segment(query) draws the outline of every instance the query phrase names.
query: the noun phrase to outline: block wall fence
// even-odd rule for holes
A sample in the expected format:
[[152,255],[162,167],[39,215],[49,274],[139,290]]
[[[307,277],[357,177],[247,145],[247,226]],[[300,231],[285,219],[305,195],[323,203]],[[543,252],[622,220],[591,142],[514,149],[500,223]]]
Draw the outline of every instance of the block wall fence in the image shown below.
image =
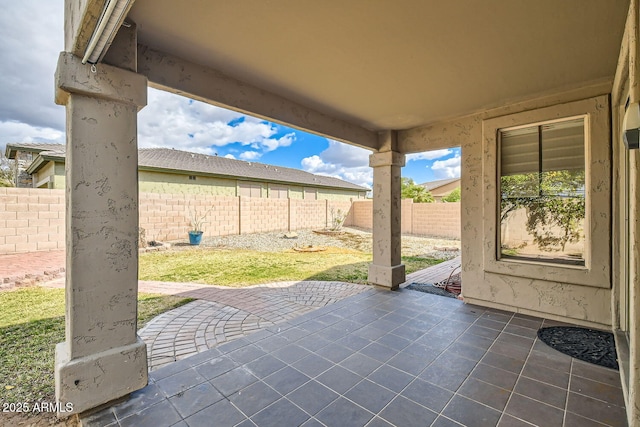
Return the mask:
[[[401,207],[402,234],[407,234],[448,238],[455,239],[460,239],[461,233],[460,206],[460,202],[450,203],[415,203],[409,199],[403,199]],[[373,209],[371,200],[364,201],[353,201],[351,215],[353,219],[351,225],[362,228],[371,229],[373,222]]]
[[[140,227],[144,229],[147,240],[169,241],[186,239],[190,226],[191,213],[207,216],[203,229],[205,236],[217,236],[277,231],[289,231],[324,228],[331,225],[333,210],[347,213],[345,225],[366,229],[372,229],[372,201],[347,201],[257,198],[240,197],[151,193],[140,193],[139,198]],[[17,188],[0,188],[0,254],[65,249],[65,190]],[[422,235],[460,239],[460,203],[439,203],[415,204],[410,200],[402,200],[402,233]]]

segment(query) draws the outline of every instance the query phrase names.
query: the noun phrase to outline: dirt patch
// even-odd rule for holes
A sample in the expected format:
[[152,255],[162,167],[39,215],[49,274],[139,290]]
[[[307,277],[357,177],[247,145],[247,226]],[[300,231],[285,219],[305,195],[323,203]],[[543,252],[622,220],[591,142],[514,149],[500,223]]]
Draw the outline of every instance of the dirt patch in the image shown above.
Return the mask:
[[[372,253],[373,242],[371,231],[345,227],[336,234],[317,233],[311,230],[296,230],[296,238],[285,238],[286,232],[277,232],[234,235],[215,237],[204,237],[199,247],[190,246],[186,241],[172,242],[172,250],[197,250],[197,248],[242,249],[271,252],[277,252],[291,250],[295,247],[307,247],[311,246],[343,248],[356,250],[365,253]],[[449,259],[459,255],[460,241],[456,240],[407,235],[402,235],[402,255],[426,257],[441,259]]]
[[54,413],[44,413],[27,415],[20,413],[2,413],[0,420],[0,425],[7,426],[41,427],[79,427],[80,425],[75,415],[65,419],[58,419]]
[[323,247],[311,246],[307,247],[294,247],[293,250],[297,252],[319,252],[326,251],[327,248]]

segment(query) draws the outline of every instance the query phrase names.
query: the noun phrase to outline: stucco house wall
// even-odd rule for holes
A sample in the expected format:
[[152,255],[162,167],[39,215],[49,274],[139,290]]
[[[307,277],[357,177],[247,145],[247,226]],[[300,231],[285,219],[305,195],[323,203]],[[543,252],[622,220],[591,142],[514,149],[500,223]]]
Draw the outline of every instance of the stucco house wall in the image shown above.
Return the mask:
[[55,183],[56,167],[56,162],[49,162],[44,166],[37,172],[32,175],[33,185],[34,188],[55,188],[52,183]]
[[52,161],[50,161],[37,172],[31,176],[31,182],[27,185],[22,185],[36,188],[59,189],[64,189],[65,183],[65,169],[64,164]]
[[459,187],[460,187],[461,183],[459,180],[442,186],[437,188],[437,189],[432,190],[432,194],[435,196],[445,196],[449,194],[450,192]]
[[[463,295],[467,302],[593,326],[606,327],[611,325],[610,245],[596,243],[610,241],[610,174],[608,160],[611,130],[609,120],[608,85],[592,87],[554,95],[459,119],[401,132],[409,149],[413,146],[415,151],[424,151],[424,143],[433,144],[430,149],[462,146],[462,193],[461,206]],[[496,262],[496,177],[495,126],[505,127],[574,115],[588,114],[591,132],[588,171],[591,190],[587,197],[591,204],[587,219],[589,225],[588,264],[585,268],[556,267],[548,264]]]
[[304,191],[303,187],[291,185],[290,187],[289,185],[289,198],[294,199],[304,199]]
[[436,201],[441,201],[443,197],[448,196],[452,191],[461,186],[461,181],[460,180],[450,183],[446,184],[440,187],[434,189],[430,191]]
[[143,170],[138,171],[139,192],[182,194],[199,194],[229,196],[236,196],[237,191],[236,186],[236,180],[225,179],[213,177],[201,176],[195,176],[196,180],[190,179],[190,175],[186,174],[172,174],[160,172]]
[[[323,188],[302,187],[283,183],[275,183],[239,180],[198,175],[178,174],[155,171],[139,170],[138,179],[140,192],[194,195],[231,196],[249,196],[241,190],[244,183],[262,187],[259,197],[270,198],[270,186],[288,189],[288,198],[297,199],[308,199],[310,192],[315,192],[317,200],[346,201],[365,198],[364,192],[337,189]],[[59,189],[64,189],[65,183],[64,163],[50,161],[47,165],[42,167],[34,176],[34,180],[44,183],[40,188]],[[308,190],[305,198],[305,188]]]

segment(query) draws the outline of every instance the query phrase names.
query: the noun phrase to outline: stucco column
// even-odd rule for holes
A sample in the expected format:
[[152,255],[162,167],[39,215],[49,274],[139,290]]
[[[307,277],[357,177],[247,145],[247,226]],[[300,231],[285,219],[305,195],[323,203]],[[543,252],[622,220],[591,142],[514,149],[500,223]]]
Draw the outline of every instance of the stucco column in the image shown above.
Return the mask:
[[368,281],[373,284],[392,289],[397,289],[399,285],[405,281],[405,267],[401,262],[401,169],[405,163],[404,155],[395,151],[385,151],[371,154],[369,163],[373,170],[373,262],[369,265]]
[[56,103],[67,106],[66,136],[66,341],[57,345],[55,366],[56,398],[62,404],[73,403],[73,412],[81,412],[118,398],[147,385],[146,345],[137,335],[138,244],[137,129],[137,111],[146,104],[147,83],[145,77],[129,71],[100,63],[95,73],[76,56],[63,52],[59,58],[56,74]]

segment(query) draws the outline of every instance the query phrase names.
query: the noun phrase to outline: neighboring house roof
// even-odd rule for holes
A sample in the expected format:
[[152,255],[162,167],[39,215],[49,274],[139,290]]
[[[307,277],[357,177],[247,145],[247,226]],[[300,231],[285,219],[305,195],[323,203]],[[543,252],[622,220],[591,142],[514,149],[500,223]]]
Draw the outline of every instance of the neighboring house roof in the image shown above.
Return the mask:
[[30,175],[38,171],[43,167],[50,161],[65,162],[65,145],[56,145],[54,149],[52,146],[52,149],[44,151],[39,151],[38,154],[26,168],[26,172]]
[[454,178],[438,180],[434,181],[426,182],[419,185],[424,186],[427,190],[432,191],[449,184],[453,183],[460,180],[459,176],[458,178]]
[[66,145],[62,144],[43,143],[31,142],[24,142],[20,143],[7,143],[5,150],[5,156],[9,159],[14,159],[18,151],[23,151],[35,153],[39,153],[43,151],[47,151],[52,150],[56,151],[60,150],[64,151]]
[[[147,148],[138,150],[138,159],[139,169],[165,172],[197,174],[202,174],[211,176],[230,177],[242,179],[266,181],[361,191],[369,191],[369,189],[337,178],[318,175],[295,169],[227,158],[164,148]],[[61,144],[41,144],[37,147],[33,144],[11,144],[13,150],[20,151],[24,148],[31,150],[37,149],[39,154],[27,169],[28,174],[35,173],[49,161],[65,161],[65,146]],[[7,153],[10,148],[7,144]]]
[[258,180],[273,181],[325,187],[349,189],[368,192],[367,188],[333,177],[318,175],[296,169],[253,162],[231,159],[223,157],[194,153],[179,150],[162,148],[139,149],[139,164],[140,168],[158,169],[180,171],[185,171]]

